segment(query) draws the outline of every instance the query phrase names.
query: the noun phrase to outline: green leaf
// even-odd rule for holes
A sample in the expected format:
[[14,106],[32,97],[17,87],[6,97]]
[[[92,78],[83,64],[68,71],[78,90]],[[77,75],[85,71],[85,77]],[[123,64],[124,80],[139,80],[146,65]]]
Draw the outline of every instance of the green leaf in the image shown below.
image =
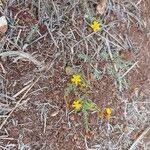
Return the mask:
[[87,54],[81,53],[83,54],[79,54],[78,57],[82,60],[86,61],[90,60],[90,58]]
[[109,58],[109,54],[105,51],[104,51],[100,53],[101,58],[104,60],[108,60]]

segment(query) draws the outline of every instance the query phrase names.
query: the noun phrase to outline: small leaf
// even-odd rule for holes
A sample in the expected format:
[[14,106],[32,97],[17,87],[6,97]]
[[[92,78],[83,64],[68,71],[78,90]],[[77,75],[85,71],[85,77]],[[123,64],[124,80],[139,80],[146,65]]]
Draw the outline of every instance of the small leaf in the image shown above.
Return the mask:
[[104,51],[100,53],[101,58],[104,60],[108,60],[109,58],[109,54],[105,51]]
[[78,57],[82,60],[86,61],[90,59],[88,55],[84,54],[79,54]]

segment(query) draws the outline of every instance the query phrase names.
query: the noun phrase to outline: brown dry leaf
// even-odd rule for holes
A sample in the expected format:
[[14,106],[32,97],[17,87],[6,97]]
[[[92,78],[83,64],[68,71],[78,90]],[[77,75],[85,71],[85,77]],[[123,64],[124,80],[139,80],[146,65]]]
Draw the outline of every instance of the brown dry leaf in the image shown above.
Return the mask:
[[120,51],[120,57],[125,60],[128,61],[132,61],[133,60],[133,56],[131,52],[127,51]]
[[8,28],[8,24],[5,16],[1,16],[3,17],[0,17],[0,32],[4,34],[7,30]]
[[105,11],[107,6],[108,0],[100,0],[100,1],[97,6],[96,9],[98,14],[103,15]]
[[131,134],[131,138],[134,140],[136,140],[138,138],[139,134],[137,131],[133,131]]
[[91,139],[95,133],[93,132],[95,131],[88,131],[89,132],[86,132],[85,136],[87,137],[85,138]]

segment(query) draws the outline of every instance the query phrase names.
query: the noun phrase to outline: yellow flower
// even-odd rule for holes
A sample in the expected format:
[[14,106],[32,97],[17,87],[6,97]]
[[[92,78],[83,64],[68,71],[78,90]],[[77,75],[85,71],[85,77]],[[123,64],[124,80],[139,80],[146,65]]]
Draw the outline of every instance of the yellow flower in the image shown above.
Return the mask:
[[107,118],[111,117],[112,112],[111,107],[110,109],[109,107],[105,109],[105,113],[106,117],[109,117]]
[[91,25],[91,27],[93,30],[95,32],[99,30],[100,30],[101,26],[101,24],[96,20],[94,20]]
[[75,109],[73,110],[78,110],[82,108],[82,102],[79,98],[79,100],[74,100],[73,105],[72,103],[72,107]]
[[71,82],[77,86],[80,84],[81,84],[81,76],[76,74],[77,75],[73,75],[72,79],[71,77]]

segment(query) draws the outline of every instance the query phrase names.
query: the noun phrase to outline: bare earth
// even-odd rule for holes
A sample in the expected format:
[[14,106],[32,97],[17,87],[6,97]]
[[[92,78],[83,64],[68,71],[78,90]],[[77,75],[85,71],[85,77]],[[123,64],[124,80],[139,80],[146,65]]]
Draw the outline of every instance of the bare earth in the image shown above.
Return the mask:
[[[86,0],[36,0],[28,1],[14,0],[2,1],[1,11],[1,15],[5,14],[9,25],[7,32],[1,35],[0,46],[0,150],[150,150],[150,0],[108,0],[107,7],[102,15],[96,13],[96,6],[103,1],[97,0]],[[91,80],[91,87],[88,94],[97,106],[103,110],[107,107],[112,108],[112,115],[109,120],[99,117],[95,112],[89,112],[89,124],[91,132],[87,134],[85,130],[82,112],[73,113],[71,107],[67,110],[64,98],[64,90],[71,76],[65,73],[66,66],[70,66],[73,68],[81,68],[88,80]],[[116,79],[107,67],[111,64],[116,64],[115,59],[112,61],[108,51],[109,47],[111,51],[114,59],[117,51],[120,59],[133,63],[126,71],[120,69],[118,72],[122,74],[126,84],[118,85]],[[101,31],[94,33],[90,27],[90,23],[85,16],[88,12],[87,8],[93,12],[95,18],[100,18],[103,25]],[[77,56],[84,53],[91,59],[87,60],[81,59]],[[100,54],[104,51],[108,54],[108,60],[103,59]],[[96,71],[101,72],[98,80],[94,76]]]

